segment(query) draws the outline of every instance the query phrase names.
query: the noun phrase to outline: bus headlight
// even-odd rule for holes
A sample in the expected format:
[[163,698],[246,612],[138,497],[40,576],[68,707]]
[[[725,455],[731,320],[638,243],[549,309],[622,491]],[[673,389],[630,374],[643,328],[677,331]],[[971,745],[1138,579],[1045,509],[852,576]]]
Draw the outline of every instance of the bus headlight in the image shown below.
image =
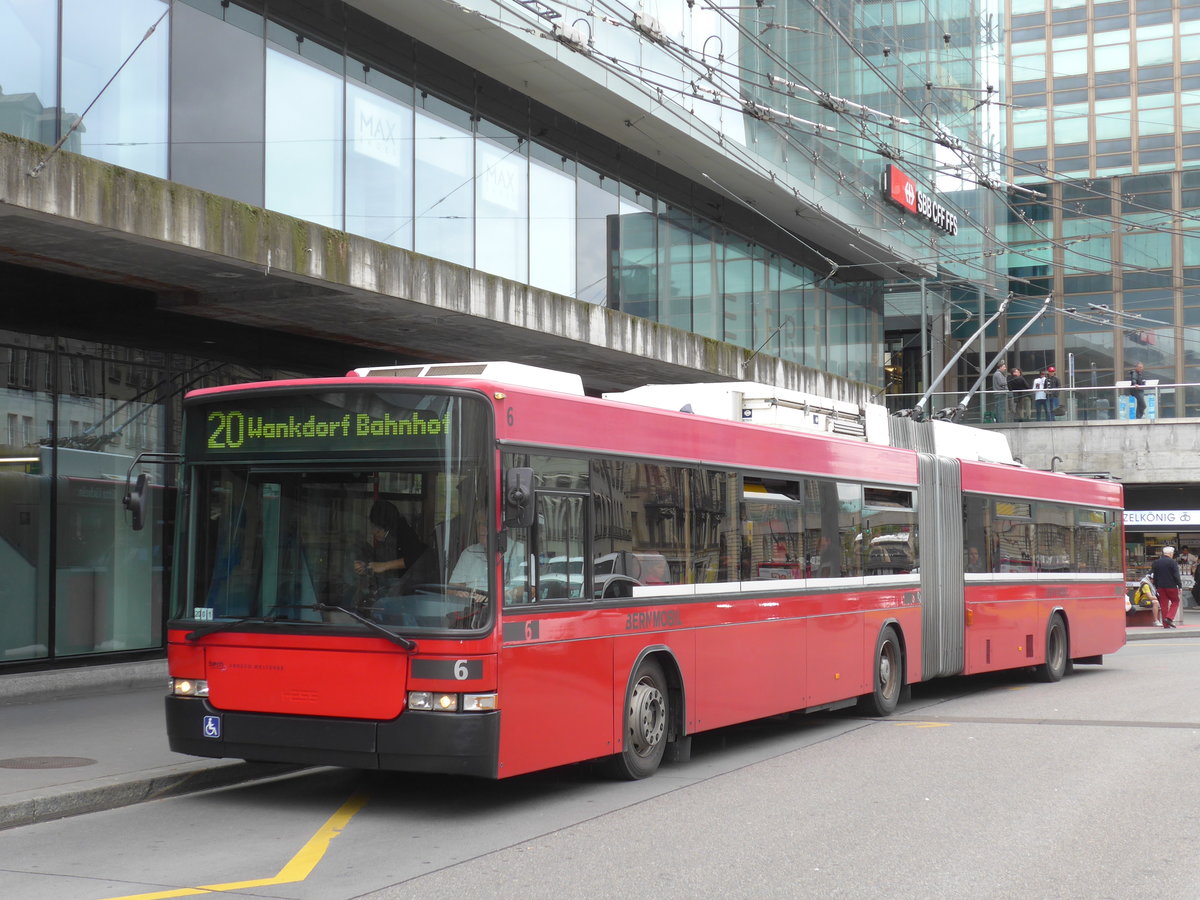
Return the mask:
[[207,697],[209,694],[208,681],[183,678],[173,678],[171,681],[171,692],[173,696],[184,697]]
[[454,712],[458,710],[459,704],[458,695],[451,693],[439,693],[420,691],[413,691],[408,694],[408,708],[413,710]]
[[408,694],[408,709],[421,711],[462,712],[482,712],[496,710],[498,706],[496,693],[459,695],[454,693],[443,693],[420,691],[413,691]]

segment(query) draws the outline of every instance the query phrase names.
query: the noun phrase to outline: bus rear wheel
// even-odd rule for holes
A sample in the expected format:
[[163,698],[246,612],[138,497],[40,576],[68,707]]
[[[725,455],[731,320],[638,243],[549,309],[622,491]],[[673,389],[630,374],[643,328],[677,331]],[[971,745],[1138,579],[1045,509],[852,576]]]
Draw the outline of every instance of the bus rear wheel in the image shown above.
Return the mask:
[[624,780],[635,780],[651,776],[658,768],[667,745],[670,716],[670,694],[662,668],[654,659],[646,659],[639,664],[628,687],[622,715],[623,729],[623,749],[611,758],[610,768],[613,775]]
[[1056,613],[1052,616],[1046,632],[1045,662],[1035,668],[1038,680],[1049,683],[1060,681],[1069,669],[1068,639],[1062,617]]
[[904,682],[903,657],[899,639],[896,630],[890,625],[883,628],[879,635],[873,661],[873,689],[870,693],[860,696],[858,705],[859,711],[869,716],[882,717],[891,715],[897,707]]

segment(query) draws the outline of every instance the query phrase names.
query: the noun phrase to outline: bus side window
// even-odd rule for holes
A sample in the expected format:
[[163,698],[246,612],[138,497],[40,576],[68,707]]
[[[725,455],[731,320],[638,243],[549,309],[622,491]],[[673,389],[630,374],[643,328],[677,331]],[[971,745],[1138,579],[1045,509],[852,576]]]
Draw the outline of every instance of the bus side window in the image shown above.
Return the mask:
[[536,497],[534,594],[537,600],[551,602],[590,598],[590,561],[585,554],[586,516],[590,498],[588,494],[547,491],[537,491]]
[[530,602],[533,598],[532,581],[530,528],[506,528],[503,533],[504,539],[500,545],[505,548],[501,555],[502,563],[503,595],[505,605],[522,604]]

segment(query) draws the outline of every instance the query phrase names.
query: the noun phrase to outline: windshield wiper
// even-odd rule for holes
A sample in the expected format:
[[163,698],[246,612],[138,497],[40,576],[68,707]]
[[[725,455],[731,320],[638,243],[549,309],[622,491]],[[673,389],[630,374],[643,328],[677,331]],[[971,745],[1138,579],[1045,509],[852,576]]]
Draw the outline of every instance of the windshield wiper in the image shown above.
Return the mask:
[[204,636],[214,633],[235,628],[245,623],[263,623],[270,624],[279,620],[274,616],[249,616],[221,622],[194,630],[185,635],[187,641],[195,641]]
[[[414,650],[417,646],[416,642],[408,638],[396,634],[385,627],[351,610],[338,606],[323,604],[314,605],[283,605],[273,608],[300,609],[309,609],[322,612],[341,612],[407,650]],[[273,624],[280,621],[295,621],[273,615],[268,616],[248,616],[221,622],[191,631],[185,636],[188,641],[195,641],[207,635],[235,628],[248,623]]]
[[407,650],[415,650],[417,646],[416,642],[393,632],[384,626],[365,617],[352,610],[343,607],[325,604],[318,604],[307,607],[321,612],[339,612],[344,614],[378,633],[383,637]]

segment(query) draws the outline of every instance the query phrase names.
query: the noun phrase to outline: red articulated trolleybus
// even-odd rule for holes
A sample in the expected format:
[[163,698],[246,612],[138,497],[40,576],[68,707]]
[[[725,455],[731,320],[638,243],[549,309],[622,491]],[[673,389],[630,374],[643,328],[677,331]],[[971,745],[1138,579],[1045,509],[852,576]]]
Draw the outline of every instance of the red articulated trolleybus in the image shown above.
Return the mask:
[[355,371],[347,376],[198,390],[188,395],[168,648],[171,688],[165,707],[171,749],[198,756],[500,777],[604,757],[620,777],[648,777],[664,757],[687,758],[692,734],[761,717],[857,705],[870,716],[891,714],[908,685],[936,677],[1027,667],[1053,682],[1077,663],[1095,663],[1124,644],[1121,487],[1108,481],[1028,470],[1012,463],[1002,436],[946,423],[890,419],[880,407],[859,408],[747,383],[661,386],[603,399],[584,397],[578,377],[525,366],[484,363]]

